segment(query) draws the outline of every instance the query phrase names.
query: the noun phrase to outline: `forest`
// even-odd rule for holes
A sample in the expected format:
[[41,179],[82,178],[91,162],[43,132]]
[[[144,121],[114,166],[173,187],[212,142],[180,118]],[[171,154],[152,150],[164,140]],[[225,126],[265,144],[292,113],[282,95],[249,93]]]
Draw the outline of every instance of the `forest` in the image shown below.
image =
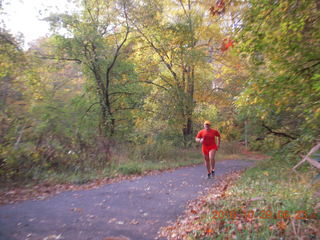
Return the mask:
[[[67,13],[52,14],[44,19],[51,25],[51,34],[33,42],[31,48],[23,49],[23,38],[13,35],[4,23],[0,24],[0,184],[39,182],[45,179],[72,179],[74,175],[81,176],[81,181],[89,180],[93,176],[108,176],[117,165],[125,173],[138,173],[137,163],[166,165],[168,157],[173,161],[183,161],[182,153],[187,154],[199,145],[194,141],[197,132],[202,128],[204,120],[210,120],[222,135],[222,147],[226,153],[236,153],[242,145],[252,150],[273,153],[281,153],[283,157],[296,160],[320,140],[320,2],[315,0],[284,0],[280,1],[250,0],[219,0],[215,1],[173,0],[76,0],[78,7]],[[1,0],[0,16],[4,14]]]

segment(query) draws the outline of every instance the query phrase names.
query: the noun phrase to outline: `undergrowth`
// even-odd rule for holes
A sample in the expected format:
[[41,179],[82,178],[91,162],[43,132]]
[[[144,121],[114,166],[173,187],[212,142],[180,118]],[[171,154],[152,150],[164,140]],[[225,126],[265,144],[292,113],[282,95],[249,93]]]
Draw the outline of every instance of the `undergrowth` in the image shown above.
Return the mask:
[[[49,184],[64,183],[78,184],[78,185],[87,183],[96,180],[104,178],[113,178],[122,175],[141,175],[154,170],[166,170],[203,163],[203,159],[200,145],[194,148],[187,148],[189,149],[162,145],[157,147],[157,151],[152,153],[151,145],[147,150],[145,146],[143,152],[139,147],[137,151],[134,149],[130,149],[128,146],[120,145],[112,149],[110,160],[98,168],[86,163],[88,160],[83,159],[81,162],[81,166],[77,163],[74,168],[68,169],[61,168],[57,169],[50,168],[48,169],[43,169],[41,165],[35,164],[31,165],[23,171],[26,171],[20,178],[16,178],[12,181],[3,181],[0,185],[1,189],[9,189],[22,186],[31,186],[45,182]],[[216,160],[219,161],[229,159],[234,159],[245,158],[240,154],[240,150],[237,144],[233,143],[224,143],[216,156]]]

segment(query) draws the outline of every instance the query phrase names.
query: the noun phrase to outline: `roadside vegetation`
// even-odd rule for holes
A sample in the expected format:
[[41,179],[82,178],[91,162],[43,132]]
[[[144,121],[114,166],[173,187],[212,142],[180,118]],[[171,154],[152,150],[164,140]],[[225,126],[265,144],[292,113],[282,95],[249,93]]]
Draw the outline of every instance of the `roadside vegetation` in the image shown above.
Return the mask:
[[[88,171],[65,171],[37,172],[33,179],[22,179],[12,182],[2,183],[0,193],[0,205],[3,204],[16,202],[29,199],[42,199],[63,191],[85,189],[93,188],[101,185],[119,181],[126,179],[133,179],[144,175],[157,174],[162,171],[171,170],[182,167],[203,164],[203,158],[201,154],[200,144],[198,147],[186,149],[184,148],[173,148],[169,151],[162,151],[160,156],[146,159],[141,159],[134,156],[124,149],[120,151],[115,151],[112,155],[112,163],[98,170],[88,168]],[[225,143],[220,150],[216,160],[221,161],[239,159],[250,159],[254,161],[263,157],[261,154],[248,154],[243,147],[239,147],[239,144],[231,143]],[[37,167],[36,166],[28,170],[31,172]]]
[[170,239],[263,239],[318,239],[320,236],[320,209],[319,196],[320,182],[315,180],[317,173],[315,169],[306,164],[299,169],[298,174],[293,172],[291,168],[298,162],[299,158],[292,156],[283,157],[280,153],[271,158],[259,161],[256,166],[246,171],[242,174],[236,173],[230,176],[226,179],[220,179],[218,186],[210,190],[209,193],[190,203],[184,216],[180,217],[175,224],[162,229],[162,235]]

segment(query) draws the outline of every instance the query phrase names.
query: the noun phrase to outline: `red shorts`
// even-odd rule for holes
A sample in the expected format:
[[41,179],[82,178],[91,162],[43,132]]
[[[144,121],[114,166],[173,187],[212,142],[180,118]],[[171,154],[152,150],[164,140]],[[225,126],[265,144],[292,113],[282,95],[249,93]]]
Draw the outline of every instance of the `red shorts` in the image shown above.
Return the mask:
[[204,155],[209,155],[209,152],[212,150],[217,150],[217,146],[215,145],[202,145],[202,151]]

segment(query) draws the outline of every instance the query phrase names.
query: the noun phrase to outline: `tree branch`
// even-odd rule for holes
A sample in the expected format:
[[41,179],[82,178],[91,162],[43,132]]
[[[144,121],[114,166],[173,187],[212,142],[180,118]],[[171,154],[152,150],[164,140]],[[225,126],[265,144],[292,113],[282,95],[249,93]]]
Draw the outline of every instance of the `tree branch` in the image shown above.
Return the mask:
[[317,60],[311,60],[314,61],[319,61],[317,62],[316,63],[312,65],[299,70],[300,74],[301,73],[305,71],[315,67],[320,64],[320,59],[315,59]]
[[123,94],[130,95],[135,94],[131,92],[113,92],[108,95],[110,96],[119,94]]
[[151,46],[161,59],[161,60],[165,65],[171,73],[174,79],[177,83],[179,85],[178,77],[176,73],[173,70],[171,64],[167,62],[165,58],[161,52],[160,49],[156,47],[154,43],[148,38],[136,24],[134,24],[137,30],[142,36],[149,44]]
[[82,117],[81,116],[81,121],[85,116],[91,109],[94,105],[99,104],[99,102],[96,102],[91,105],[90,106],[86,111]]
[[[107,69],[107,70],[106,77],[107,75],[106,79],[109,79],[109,76],[112,69],[119,55],[121,49],[124,44],[127,40],[130,30],[130,28],[128,22],[127,11],[126,13],[125,5],[124,8],[124,12],[126,19],[126,31],[124,39],[122,41],[119,46],[118,46],[114,55],[114,57],[111,63]],[[107,83],[107,88],[108,86],[108,81]]]
[[166,91],[170,90],[168,89],[167,88],[163,86],[150,81],[142,81],[142,83],[145,83],[154,85],[160,88],[162,88],[166,90]]
[[54,60],[70,61],[77,62],[77,63],[81,63],[83,62],[79,59],[75,58],[57,57],[50,55],[42,55],[40,54],[35,56],[41,59]]
[[291,136],[285,133],[273,131],[270,127],[266,126],[265,123],[262,123],[262,126],[267,129],[270,134],[273,134],[277,136],[286,137],[291,139],[294,140],[297,138],[292,136]]

